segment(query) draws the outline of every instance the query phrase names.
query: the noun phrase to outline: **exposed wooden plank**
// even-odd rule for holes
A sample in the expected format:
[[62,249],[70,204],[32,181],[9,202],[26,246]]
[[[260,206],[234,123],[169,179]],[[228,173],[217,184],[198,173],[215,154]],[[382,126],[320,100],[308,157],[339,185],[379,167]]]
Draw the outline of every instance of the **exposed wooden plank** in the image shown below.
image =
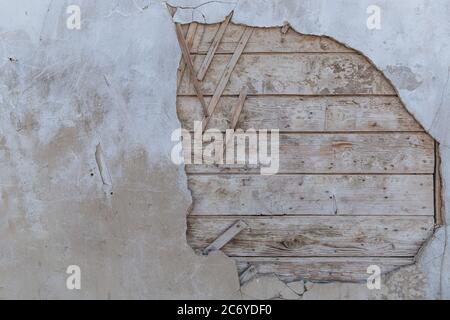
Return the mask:
[[281,215],[285,214],[296,215],[328,215],[332,214],[349,215],[434,215],[433,175],[275,175],[271,176],[251,175],[189,175],[188,181],[194,201],[193,208],[191,215]]
[[[266,129],[277,128],[281,131],[344,131],[348,132],[357,131],[423,131],[423,129],[406,110],[398,97],[390,96],[380,96],[362,97],[352,96],[336,97],[328,96],[320,97],[246,96],[245,107],[237,124],[239,128],[246,130],[250,128],[259,129]],[[194,121],[201,121],[203,116],[200,104],[196,97],[181,96],[177,97],[177,112],[183,127],[189,130],[193,130]],[[225,96],[220,99],[208,127],[224,130],[230,127],[231,109],[237,103],[238,97]],[[208,104],[210,97],[205,97]]]
[[415,256],[423,242],[432,234],[434,226],[434,218],[430,216],[331,216],[280,216],[276,217],[208,216],[188,216],[187,242],[195,249],[200,249],[204,247],[216,238],[238,219],[242,219],[249,226],[220,249],[229,256],[289,256],[293,257],[338,256]]
[[379,265],[383,274],[393,271],[403,266],[414,264],[414,258],[405,257],[401,258],[395,257],[391,258],[383,257],[358,258],[352,257],[340,257],[291,258],[277,258],[255,257],[235,257],[236,263],[239,271],[245,270],[250,264],[255,266],[259,274],[267,274],[274,273],[281,279],[288,282],[303,279],[307,279],[311,281],[338,281],[361,282],[366,281],[368,276],[367,267],[371,265]]
[[240,220],[234,222],[231,226],[229,224],[225,230],[222,230],[223,233],[217,235],[217,237],[212,241],[210,241],[210,244],[206,246],[207,247],[203,250],[203,254],[207,255],[209,252],[219,250],[224,246],[243,230],[247,227],[247,225],[244,221]]
[[201,81],[204,77],[212,60],[217,49],[224,34],[230,20],[232,16],[231,12],[222,23],[221,23],[219,28],[215,35],[210,47],[200,68],[197,75],[197,79]]
[[[234,63],[238,56],[234,55],[235,59],[230,59],[230,54],[215,55],[203,83],[203,94],[208,95],[215,95],[214,103],[222,94],[229,95],[237,95],[243,84],[247,86],[249,94],[295,94],[310,95],[333,94],[395,94],[393,88],[381,73],[359,54],[305,54],[301,53],[287,54],[275,54],[250,54],[242,55],[231,74],[232,69],[230,64],[225,68],[229,60]],[[194,89],[185,76],[180,86],[179,95],[195,95]],[[198,68],[205,57],[197,55],[194,63]]]
[[[427,133],[392,133],[382,134],[376,133],[354,134],[328,134],[306,133],[298,134],[279,134],[279,173],[358,173],[363,174],[384,173],[399,174],[410,173],[433,174],[435,169],[434,162],[434,141]],[[246,150],[247,158],[246,163],[241,165],[213,164],[200,164],[186,165],[186,171],[190,173],[224,173],[245,172],[256,173],[260,172],[260,165],[250,165],[248,156],[251,152],[257,157],[258,147],[250,148],[247,143]],[[237,142],[230,139],[227,143],[235,143],[235,151]],[[206,141],[202,148],[208,148]],[[195,151],[193,149],[191,159]]]
[[[189,50],[191,50],[192,49],[193,39],[198,26],[196,22],[193,22],[189,24],[189,27],[186,36],[186,43]],[[177,88],[179,87],[182,79],[184,75],[186,67],[186,62],[185,64],[184,60],[182,56],[180,63],[179,70],[178,68],[177,84]]]
[[[352,50],[327,37],[323,37],[300,34],[291,29],[286,34],[282,34],[279,28],[256,28],[255,29],[244,50],[244,53],[267,52],[352,52]],[[232,53],[236,47],[243,32],[244,26],[230,23],[216,52],[217,53]],[[202,24],[194,40],[194,43],[198,53],[206,53],[210,47],[219,24],[206,25]]]
[[236,65],[247,42],[253,30],[254,29],[250,27],[246,27],[242,36],[232,56],[227,60],[228,62],[223,70],[220,74],[220,77],[217,82],[217,85],[214,90],[214,93],[208,105],[208,110],[206,118],[203,121],[203,131],[208,124],[208,123],[212,116],[222,94],[227,84]]
[[189,71],[190,75],[189,79],[195,89],[195,92],[201,104],[204,111],[205,115],[208,115],[207,108],[200,85],[196,77],[192,60],[190,54],[189,49],[186,43],[180,23],[175,23],[175,28],[177,37],[182,53],[183,58]]

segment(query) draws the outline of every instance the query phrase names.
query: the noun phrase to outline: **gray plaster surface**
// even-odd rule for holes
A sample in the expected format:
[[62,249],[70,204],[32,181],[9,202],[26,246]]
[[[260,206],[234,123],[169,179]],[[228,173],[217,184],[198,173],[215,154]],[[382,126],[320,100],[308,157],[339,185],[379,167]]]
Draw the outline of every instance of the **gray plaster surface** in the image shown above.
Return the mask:
[[[316,298],[450,298],[450,256],[447,245],[449,230],[446,225],[437,230],[418,256],[416,264],[396,271],[384,278],[382,290],[369,292],[364,284],[329,283],[325,284],[285,284],[273,277],[267,276],[252,280],[240,288],[234,262],[219,252],[204,257],[196,255],[185,242],[186,217],[191,201],[183,166],[174,166],[170,159],[172,131],[179,127],[175,106],[176,92],[176,75],[180,54],[172,20],[163,2],[138,0],[106,1],[0,0],[0,298],[120,298]],[[381,30],[369,30],[366,26],[368,0],[242,1],[168,1],[179,8],[175,20],[182,22],[196,21],[210,23],[221,21],[233,9],[233,22],[255,26],[280,26],[287,22],[300,33],[330,36],[367,56],[392,82],[405,105],[431,135],[440,142],[445,206],[450,209],[450,132],[448,128],[450,120],[450,2],[442,0],[376,1],[381,10]],[[78,264],[82,270],[81,290],[67,290],[66,285],[66,267]],[[71,30],[66,27],[66,7],[72,3],[81,7],[81,30]]]

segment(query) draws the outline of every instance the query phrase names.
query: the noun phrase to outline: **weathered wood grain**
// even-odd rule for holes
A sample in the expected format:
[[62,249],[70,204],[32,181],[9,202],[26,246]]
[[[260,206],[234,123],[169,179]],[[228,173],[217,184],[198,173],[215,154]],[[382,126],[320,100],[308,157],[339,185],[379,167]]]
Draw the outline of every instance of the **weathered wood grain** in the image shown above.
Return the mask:
[[[353,52],[353,50],[349,49],[333,40],[326,37],[303,35],[296,32],[291,28],[284,35],[279,28],[256,28],[249,41],[243,53],[270,52]],[[244,30],[244,26],[232,24],[229,24],[220,44],[217,49],[216,53],[232,53],[238,42]],[[206,53],[210,47],[215,34],[219,27],[219,24],[208,25],[200,24],[199,31],[194,39],[194,48],[197,48],[197,53]]]
[[421,245],[432,233],[434,226],[434,220],[432,216],[405,216],[401,217],[389,216],[358,216],[354,217],[344,216],[284,216],[272,217],[210,216],[206,217],[198,216],[188,216],[187,242],[195,249],[203,249],[223,233],[237,220],[241,219],[249,226],[220,249],[229,256],[289,256],[293,257],[322,256],[415,256]]
[[[299,94],[306,95],[337,94],[395,94],[395,92],[384,76],[363,57],[358,54],[303,54],[299,53],[287,54],[250,54],[242,55],[236,65],[222,93],[226,95],[237,95],[243,85],[247,86],[249,94]],[[221,55],[215,55],[202,84],[203,95],[212,95],[216,89],[226,66],[231,57],[228,53]],[[178,90],[180,95],[195,95],[195,91],[190,78],[185,75]],[[204,59],[203,55],[196,55],[194,65],[197,70]]]
[[[250,128],[259,129],[266,129],[277,128],[281,131],[312,131],[316,132],[325,131],[343,131],[347,132],[360,131],[423,131],[423,129],[406,110],[398,97],[390,96],[381,96],[359,97],[355,96],[335,97],[318,97],[256,96],[247,96],[243,110],[236,127],[246,130]],[[177,112],[183,127],[189,130],[193,130],[194,121],[202,121],[202,108],[196,97],[180,96],[177,99]],[[221,130],[225,130],[230,127],[231,111],[238,99],[237,97],[226,96],[221,98],[213,116],[207,128],[215,128]],[[206,103],[209,103],[209,97],[205,97]]]
[[[279,134],[279,173],[394,173],[424,173],[433,174],[435,169],[434,162],[434,141],[427,133],[399,133],[379,134],[375,133],[357,134],[316,134],[306,133],[300,134]],[[250,148],[246,145],[247,163],[242,165],[212,164],[194,164],[186,166],[186,172],[191,173],[221,173],[246,172],[259,173],[259,165],[249,165],[248,155],[251,151],[256,156],[258,152],[256,148]],[[206,149],[209,144],[205,142],[202,149]],[[235,143],[235,151],[237,142],[230,139],[229,143]],[[191,159],[195,151],[193,149]]]
[[243,87],[240,92],[239,96],[236,103],[233,107],[231,113],[231,121],[230,127],[231,129],[235,129],[240,117],[244,104],[247,95],[247,91],[246,87]]
[[328,215],[332,214],[346,215],[434,215],[433,175],[275,175],[271,176],[251,175],[189,175],[188,181],[194,201],[191,215]]
[[318,257],[310,258],[256,257],[235,257],[239,273],[245,270],[250,264],[255,266],[259,274],[270,274],[275,273],[280,279],[288,282],[302,279],[306,279],[316,281],[338,281],[361,282],[366,281],[368,276],[367,267],[371,265],[378,265],[381,269],[382,274],[385,274],[403,266],[414,264],[414,258],[406,257],[401,258],[397,257],[387,258],[389,257],[369,257],[365,258],[351,257]]
[[207,255],[209,252],[219,250],[235,237],[238,234],[248,226],[243,220],[234,221],[233,225],[230,225],[213,239],[212,238],[210,242],[205,248],[204,246],[203,254]]

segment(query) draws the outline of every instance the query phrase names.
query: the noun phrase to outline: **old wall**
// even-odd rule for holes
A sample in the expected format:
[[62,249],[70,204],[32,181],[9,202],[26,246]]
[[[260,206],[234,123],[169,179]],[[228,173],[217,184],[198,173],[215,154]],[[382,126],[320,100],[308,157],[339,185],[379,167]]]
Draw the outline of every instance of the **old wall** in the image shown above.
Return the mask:
[[[0,0],[0,298],[189,298],[270,297],[299,298],[293,289],[270,277],[255,280],[240,289],[233,261],[218,253],[205,257],[196,256],[187,245],[185,237],[186,216],[191,200],[183,167],[174,166],[170,160],[171,132],[180,125],[175,110],[176,71],[180,55],[171,18],[163,2],[138,0],[120,1],[14,1]],[[180,7],[175,18],[180,21],[218,22],[234,8],[233,22],[257,26],[279,26],[288,21],[298,32],[330,36],[365,54],[392,82],[406,106],[441,145],[442,167],[445,188],[450,178],[450,134],[446,127],[450,117],[448,80],[450,69],[449,41],[450,27],[450,4],[445,1],[377,1],[382,10],[382,30],[367,30],[366,25],[368,0],[362,1],[240,1],[168,1]],[[450,268],[447,244],[448,230],[445,226],[438,230],[423,251],[416,265],[391,274],[380,292],[369,292],[364,285],[336,284],[308,284],[303,298],[379,298],[450,297]],[[65,286],[67,265],[78,264],[82,271],[82,289],[70,291]],[[82,25],[80,30],[68,30],[66,9],[71,3],[81,7]],[[449,187],[444,189],[445,201],[450,199]]]

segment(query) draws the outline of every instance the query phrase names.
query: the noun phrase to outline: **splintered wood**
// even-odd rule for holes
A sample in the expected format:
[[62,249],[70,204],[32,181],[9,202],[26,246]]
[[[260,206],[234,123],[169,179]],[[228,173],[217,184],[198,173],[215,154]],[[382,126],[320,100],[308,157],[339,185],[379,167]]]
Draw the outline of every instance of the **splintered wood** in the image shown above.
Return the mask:
[[[206,254],[212,250],[221,250],[236,261],[242,283],[257,274],[271,273],[283,280],[292,281],[302,279],[322,281],[364,281],[367,277],[367,267],[375,263],[383,273],[414,263],[414,257],[427,239],[432,235],[435,223],[442,223],[440,190],[439,163],[435,142],[406,110],[388,80],[364,56],[328,38],[297,34],[287,23],[281,28],[255,28],[232,24],[230,15],[222,23],[213,25],[191,24],[182,34],[180,25],[176,28],[187,72],[180,74],[177,101],[177,113],[184,129],[194,131],[194,121],[203,121],[202,130],[215,129],[220,133],[230,129],[279,130],[279,169],[275,175],[260,175],[260,166],[217,164],[187,164],[188,186],[192,193],[193,205],[188,219],[187,240],[193,248]],[[206,150],[211,146],[207,142],[194,148],[193,153]],[[244,149],[250,153],[250,145]]]

